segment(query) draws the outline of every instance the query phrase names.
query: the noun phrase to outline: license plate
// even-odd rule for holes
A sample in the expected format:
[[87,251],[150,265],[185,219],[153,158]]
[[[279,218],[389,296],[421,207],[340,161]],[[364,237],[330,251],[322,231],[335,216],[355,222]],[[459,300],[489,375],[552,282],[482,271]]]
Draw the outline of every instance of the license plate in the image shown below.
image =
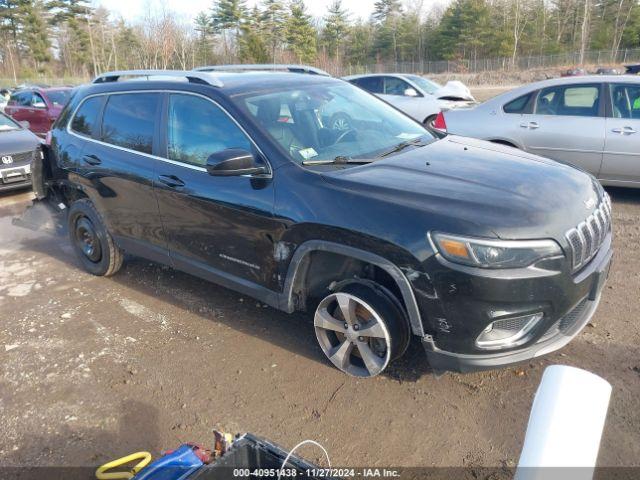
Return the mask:
[[610,259],[609,261],[600,271],[596,272],[591,291],[588,299],[592,301],[596,300],[606,281],[608,277],[610,269],[611,263]]
[[16,168],[18,169],[4,170],[0,170],[0,178],[6,181],[14,181],[22,179],[28,174],[30,169],[26,167]]

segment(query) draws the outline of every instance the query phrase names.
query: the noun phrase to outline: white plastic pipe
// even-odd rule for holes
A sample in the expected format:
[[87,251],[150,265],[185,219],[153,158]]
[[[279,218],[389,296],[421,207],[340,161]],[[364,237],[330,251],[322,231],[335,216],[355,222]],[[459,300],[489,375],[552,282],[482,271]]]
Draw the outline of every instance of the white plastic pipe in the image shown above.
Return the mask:
[[552,479],[591,480],[596,462],[612,389],[610,384],[599,376],[577,368],[557,365],[548,367],[544,373],[533,403],[524,444],[514,480],[547,480]]

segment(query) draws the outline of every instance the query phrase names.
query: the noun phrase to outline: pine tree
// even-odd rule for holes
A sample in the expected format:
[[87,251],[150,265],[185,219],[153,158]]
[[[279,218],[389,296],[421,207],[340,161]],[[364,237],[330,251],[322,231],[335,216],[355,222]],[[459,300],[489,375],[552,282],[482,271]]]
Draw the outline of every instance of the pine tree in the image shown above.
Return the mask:
[[269,60],[269,55],[261,34],[259,30],[260,11],[255,5],[241,29],[241,35],[239,39],[239,56],[241,61],[251,63],[267,63]]
[[389,19],[389,18],[399,14],[402,12],[402,8],[400,0],[377,0],[374,5],[374,11],[372,16],[378,23],[383,23]]
[[211,23],[215,31],[221,34],[223,38],[223,42],[226,56],[230,55],[231,44],[238,39],[243,21],[246,17],[246,4],[245,0],[217,0],[212,8]]
[[289,50],[293,53],[298,62],[305,63],[311,63],[315,59],[316,53],[316,31],[311,22],[311,18],[306,12],[306,7],[303,0],[292,0],[290,6],[290,15],[286,22],[286,38]]
[[270,61],[276,64],[276,55],[278,48],[285,42],[285,24],[287,19],[287,15],[285,7],[281,0],[264,0],[262,11],[260,18],[260,29],[265,39],[265,43],[269,49]]
[[198,63],[202,65],[209,65],[211,62],[211,54],[213,47],[213,41],[214,29],[211,23],[211,19],[206,12],[200,12],[194,19],[195,29],[197,36],[196,58]]
[[61,54],[66,56],[65,61],[68,68],[75,71],[79,68],[85,68],[92,64],[94,74],[98,73],[93,48],[93,39],[90,35],[90,16],[92,11],[87,0],[52,0],[47,3],[47,8],[52,14],[49,24],[57,28],[59,34],[65,37],[65,47]]
[[45,11],[44,5],[39,1],[34,1],[24,6],[24,10],[22,19],[23,27],[22,35],[24,43],[37,71],[42,72],[44,63],[49,61],[51,58],[49,34],[46,22],[44,21]]
[[349,25],[348,15],[347,11],[343,9],[341,0],[334,0],[328,10],[328,14],[324,17],[325,23],[322,36],[323,43],[329,52],[330,56],[334,56],[337,60],[341,58],[341,49],[348,31]]

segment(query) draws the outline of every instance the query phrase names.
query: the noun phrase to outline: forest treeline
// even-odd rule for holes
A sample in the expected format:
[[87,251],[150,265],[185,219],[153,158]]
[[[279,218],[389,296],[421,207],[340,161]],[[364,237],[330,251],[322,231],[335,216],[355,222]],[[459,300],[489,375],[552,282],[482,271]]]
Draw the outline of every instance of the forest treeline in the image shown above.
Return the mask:
[[179,12],[153,11],[134,21],[124,21],[105,8],[92,8],[87,0],[0,0],[0,76],[17,78],[45,76],[90,76],[106,70],[136,68],[191,68],[199,65],[234,62],[253,63],[276,62],[317,64],[324,67],[438,60],[470,60],[501,57],[515,62],[520,56],[603,50],[614,52],[620,49],[640,47],[640,0],[453,0],[444,9],[428,8],[425,0],[377,0],[368,19],[356,19],[348,10],[346,1],[335,0],[322,18],[312,18],[303,0],[263,0],[250,8],[245,0],[213,0],[210,8],[191,19],[184,19]]

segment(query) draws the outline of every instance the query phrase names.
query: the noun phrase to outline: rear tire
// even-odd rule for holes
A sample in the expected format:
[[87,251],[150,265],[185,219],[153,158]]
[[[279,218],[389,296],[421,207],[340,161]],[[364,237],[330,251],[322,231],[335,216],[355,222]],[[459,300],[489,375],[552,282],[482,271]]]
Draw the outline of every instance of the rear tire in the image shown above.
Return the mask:
[[410,341],[410,332],[407,320],[398,303],[387,290],[372,283],[351,283],[325,297],[318,305],[314,318],[314,325],[317,338],[321,348],[327,357],[337,368],[351,376],[362,377],[373,377],[383,372],[390,362],[401,356],[405,351]]
[[68,228],[70,240],[75,252],[85,269],[90,273],[97,276],[112,276],[121,268],[123,261],[123,252],[115,243],[96,208],[89,199],[82,199],[74,202],[69,209],[68,220]]

